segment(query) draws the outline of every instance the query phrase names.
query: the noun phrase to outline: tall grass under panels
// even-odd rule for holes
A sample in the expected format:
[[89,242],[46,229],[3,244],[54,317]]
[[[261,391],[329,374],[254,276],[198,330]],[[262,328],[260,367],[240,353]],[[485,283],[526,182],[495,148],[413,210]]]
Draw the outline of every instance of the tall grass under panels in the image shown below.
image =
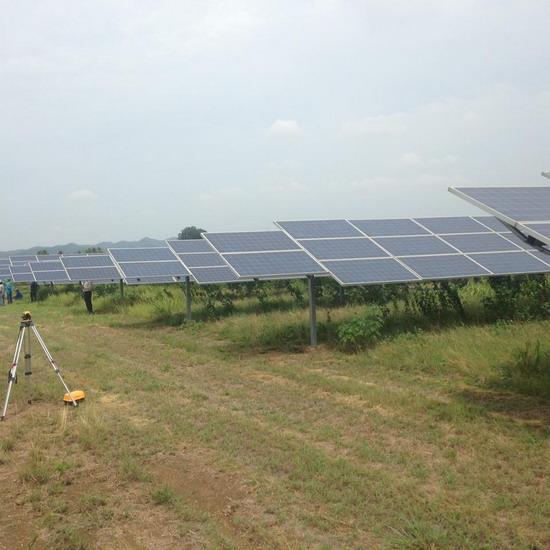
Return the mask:
[[[432,332],[455,326],[497,324],[548,319],[550,315],[550,279],[543,275],[524,275],[520,276],[491,278],[476,281],[465,280],[396,285],[342,288],[332,280],[318,280],[316,288],[318,307],[318,337],[320,342],[332,348],[351,353],[372,348],[382,341],[409,334],[413,337],[426,331]],[[307,305],[307,289],[304,281],[279,281],[193,287],[193,322],[186,322],[184,290],[178,285],[127,287],[124,297],[120,297],[118,285],[96,286],[94,299],[96,312],[113,316],[112,323],[133,324],[152,329],[156,326],[171,326],[206,330],[221,319],[220,333],[236,350],[245,351],[280,350],[299,351],[306,347],[309,337],[309,323],[305,309]],[[498,366],[499,378],[492,383],[501,387],[544,397],[550,396],[550,348],[546,342],[535,339],[527,344],[518,345],[506,362]],[[54,299],[72,310],[76,314],[84,314],[79,291],[73,286],[42,287],[39,297],[41,301]]]

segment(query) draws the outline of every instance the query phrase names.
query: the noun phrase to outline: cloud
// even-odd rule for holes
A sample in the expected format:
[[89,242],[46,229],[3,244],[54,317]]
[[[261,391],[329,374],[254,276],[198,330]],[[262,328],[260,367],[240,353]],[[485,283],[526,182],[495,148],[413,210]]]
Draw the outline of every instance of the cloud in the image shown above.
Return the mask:
[[92,191],[88,189],[82,189],[76,190],[71,192],[67,194],[67,199],[74,202],[94,200],[98,198],[97,194]]
[[346,136],[360,136],[372,134],[393,135],[403,134],[407,128],[407,114],[403,113],[394,113],[389,115],[380,115],[368,117],[359,120],[346,122],[342,126],[341,133]]
[[269,127],[268,131],[269,135],[278,137],[297,136],[301,135],[304,132],[296,120],[286,120],[278,119]]
[[422,160],[420,156],[419,155],[415,153],[410,152],[402,155],[401,155],[399,163],[402,165],[410,167],[422,165]]

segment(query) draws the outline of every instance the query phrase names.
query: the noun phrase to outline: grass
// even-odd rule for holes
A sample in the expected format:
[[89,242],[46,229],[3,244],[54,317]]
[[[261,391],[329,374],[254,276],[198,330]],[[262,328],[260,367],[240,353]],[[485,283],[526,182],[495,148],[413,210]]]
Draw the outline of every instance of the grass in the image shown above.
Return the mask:
[[[550,545],[548,473],[550,397],[544,383],[548,374],[548,321],[485,323],[479,304],[487,289],[468,287],[464,293],[472,325],[459,322],[417,323],[397,316],[389,333],[358,353],[344,353],[330,340],[341,325],[365,315],[364,306],[319,310],[320,335],[325,344],[314,350],[307,348],[307,310],[294,307],[284,292],[260,306],[244,295],[231,316],[219,311],[217,320],[208,320],[200,303],[194,309],[195,322],[182,324],[183,299],[177,287],[150,289],[128,289],[125,303],[109,293],[96,299],[97,316],[87,317],[78,296],[60,294],[32,306],[34,319],[72,389],[85,389],[88,399],[76,410],[61,405],[62,387],[34,347],[32,393],[41,397],[29,407],[25,379],[15,386],[6,421],[0,425],[0,457],[4,515],[11,514],[6,545],[79,548],[189,546],[219,548],[542,548]],[[0,358],[9,365],[22,306],[0,307]]]

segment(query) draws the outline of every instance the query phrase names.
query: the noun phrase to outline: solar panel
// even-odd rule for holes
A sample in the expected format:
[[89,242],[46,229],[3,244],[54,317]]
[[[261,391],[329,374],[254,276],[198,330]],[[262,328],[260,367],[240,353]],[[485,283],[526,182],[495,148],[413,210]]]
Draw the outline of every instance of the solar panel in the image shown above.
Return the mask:
[[375,219],[373,220],[350,220],[350,223],[367,235],[373,237],[397,236],[408,235],[425,235],[429,232],[411,219]]
[[[482,252],[492,252],[512,250],[510,251],[519,250],[519,247],[509,240],[495,233],[487,233],[485,234],[472,234],[444,235],[444,240],[461,252],[469,253]],[[508,236],[510,234],[504,234]]]
[[172,277],[184,277],[189,275],[189,273],[180,261],[164,261],[162,262],[123,262],[118,264],[123,273],[125,278],[130,277],[155,277],[159,276]]
[[29,264],[20,264],[12,266],[11,265],[11,270],[12,274],[18,274],[31,273],[32,271]]
[[13,273],[11,278],[16,282],[19,283],[26,283],[36,281],[32,272],[28,272],[26,273]]
[[0,266],[8,266],[10,265],[10,261],[9,258],[0,258]]
[[363,236],[361,232],[355,228],[346,220],[342,219],[336,220],[319,220],[297,221],[281,221],[277,222],[278,226],[296,239],[323,238],[352,237],[358,237]]
[[61,255],[59,254],[40,254],[36,256],[38,262],[46,262],[55,261],[59,259]]
[[188,269],[196,267],[207,267],[226,266],[226,264],[220,255],[214,252],[209,253],[201,253],[179,254],[177,255]]
[[80,281],[107,282],[117,282],[121,277],[115,266],[102,266],[98,267],[84,267],[66,268],[71,281],[80,282]]
[[[364,237],[343,239],[338,236],[342,231],[341,222],[347,220],[333,220],[334,224],[328,223],[323,227],[336,227],[335,235],[327,234],[322,238],[297,238],[304,233],[301,222],[275,222],[284,230],[342,284],[367,284],[456,278],[546,271],[550,266],[550,253],[545,257],[540,257],[546,253],[539,249],[535,258],[536,247],[493,217],[480,217],[476,219],[468,217],[433,218],[420,218],[412,220],[355,220],[348,222],[364,232]],[[373,259],[377,247],[388,257]],[[387,236],[366,236],[367,231],[372,234],[383,233]],[[402,234],[407,228],[411,230],[411,234]],[[425,234],[419,234],[418,226]]]
[[436,279],[447,279],[489,275],[489,271],[483,268],[464,255],[457,254],[455,255],[431,256],[420,256],[403,258],[402,261],[423,279],[433,280]]
[[431,218],[415,218],[415,221],[433,233],[438,234],[469,233],[478,233],[490,231],[491,230],[470,217],[450,217],[446,218],[440,217],[433,217]]
[[495,274],[502,275],[532,273],[550,272],[550,267],[537,259],[527,252],[504,252],[499,253],[474,254],[470,256],[477,262]]
[[413,273],[396,260],[392,258],[383,258],[381,259],[332,261],[323,262],[323,264],[337,280],[342,285],[373,284],[384,283],[400,283],[405,282],[418,281],[420,278]]
[[167,247],[147,247],[145,248],[118,248],[109,249],[110,255],[118,262],[142,262],[165,261],[172,261],[175,259],[172,251]]
[[426,236],[394,237],[387,237],[375,239],[375,242],[389,252],[392,256],[402,256],[435,254],[449,254],[457,251],[437,237],[432,235],[424,235]]
[[10,261],[13,265],[15,261],[16,262],[23,262],[38,261],[36,255],[16,255],[14,256],[10,256]]
[[318,275],[325,274],[324,270],[296,243],[281,231],[259,231],[261,232],[223,233],[207,233],[203,236],[212,246],[239,278],[253,279],[257,278],[270,279],[304,277],[308,275]]
[[60,260],[44,262],[30,262],[29,265],[31,269],[34,273],[41,271],[50,271],[59,270],[63,271],[64,267]]
[[299,250],[299,246],[281,231],[258,231],[256,232],[206,233],[205,237],[218,253],[246,252],[259,252],[276,251]]
[[199,284],[212,284],[229,283],[242,281],[229,266],[224,266],[222,267],[211,267],[195,268],[191,269],[192,275]]
[[449,191],[495,216],[500,220],[513,226],[523,233],[550,246],[550,236],[544,231],[550,221],[550,187],[464,187],[456,188],[450,187]]
[[37,282],[43,282],[62,283],[66,283],[70,282],[69,278],[66,271],[56,270],[50,271],[42,271],[34,272],[34,277]]
[[354,237],[350,238],[321,239],[301,240],[297,242],[316,258],[326,260],[334,259],[357,258],[372,258],[388,256],[386,252],[371,240],[363,237]]
[[61,261],[66,268],[91,267],[114,266],[114,264],[110,256],[106,254],[98,254],[94,255],[84,255],[62,256]]
[[309,256],[304,252],[300,250],[284,252],[247,253],[229,254],[223,256],[239,277],[254,278],[289,278],[322,273],[322,271],[318,264]]
[[170,248],[177,254],[197,253],[208,252],[212,252],[212,249],[208,242],[203,239],[175,239],[166,241]]

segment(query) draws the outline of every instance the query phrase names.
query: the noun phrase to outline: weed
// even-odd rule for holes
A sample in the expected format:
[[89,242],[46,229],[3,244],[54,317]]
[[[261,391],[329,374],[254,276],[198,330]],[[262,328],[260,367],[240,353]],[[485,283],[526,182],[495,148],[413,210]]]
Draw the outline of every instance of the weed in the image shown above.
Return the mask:
[[370,308],[361,316],[357,316],[351,320],[341,324],[337,330],[337,336],[339,344],[344,350],[353,351],[358,351],[372,345],[380,339],[384,322],[383,314],[379,308]]
[[166,486],[163,486],[156,489],[151,492],[151,498],[154,504],[159,505],[165,505],[172,504],[175,500],[175,495],[172,489]]

